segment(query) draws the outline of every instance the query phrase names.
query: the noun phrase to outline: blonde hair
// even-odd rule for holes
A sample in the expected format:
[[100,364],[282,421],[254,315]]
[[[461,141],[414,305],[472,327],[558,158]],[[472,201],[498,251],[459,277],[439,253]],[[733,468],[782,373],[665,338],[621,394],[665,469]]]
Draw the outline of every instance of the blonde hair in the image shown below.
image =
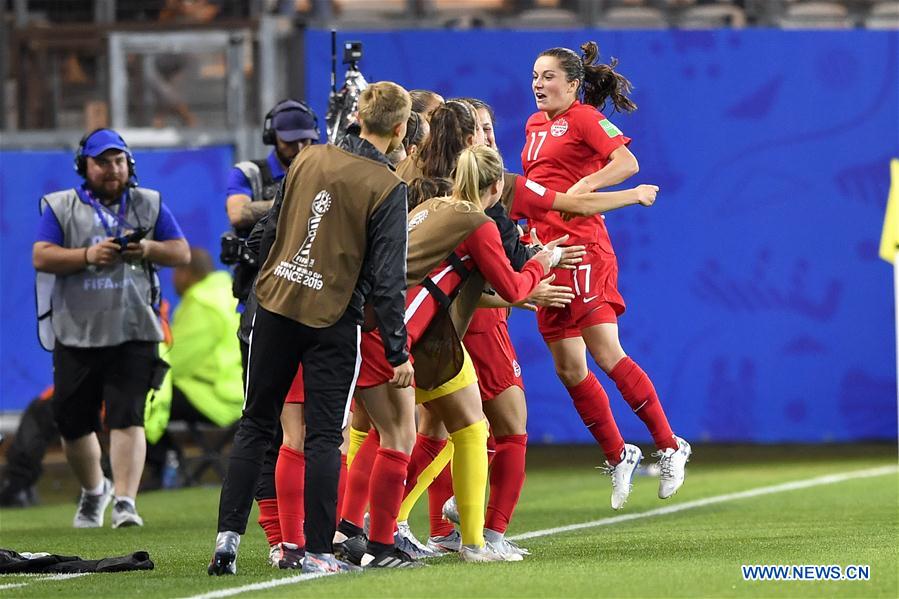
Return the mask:
[[453,191],[453,195],[457,198],[480,206],[480,197],[485,190],[502,178],[503,174],[503,164],[502,159],[496,150],[487,146],[481,145],[462,150],[457,161]]
[[358,112],[358,118],[362,126],[370,133],[381,136],[391,135],[396,126],[408,120],[411,111],[412,101],[407,91],[397,84],[389,81],[381,81],[369,85],[360,96]]

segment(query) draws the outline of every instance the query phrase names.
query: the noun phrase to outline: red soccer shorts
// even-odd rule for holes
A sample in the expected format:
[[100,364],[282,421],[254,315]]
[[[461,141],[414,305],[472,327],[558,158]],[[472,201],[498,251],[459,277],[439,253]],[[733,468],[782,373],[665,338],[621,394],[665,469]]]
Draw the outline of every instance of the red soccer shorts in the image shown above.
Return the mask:
[[302,365],[300,365],[296,373],[286,397],[285,398],[285,403],[292,404],[304,404],[304,393],[303,370]]
[[464,338],[464,344],[472,359],[477,376],[482,401],[489,401],[510,387],[515,386],[524,389],[520,366],[509,336],[506,320],[499,320],[493,328],[485,332],[469,332]]
[[384,347],[380,336],[377,331],[362,333],[360,350],[362,357],[362,362],[359,375],[356,384],[357,388],[366,388],[375,387],[388,382],[393,377],[394,371],[385,356]]
[[616,323],[618,318],[625,310],[625,302],[617,288],[618,269],[616,256],[604,250],[597,244],[588,244],[586,248],[587,254],[575,270],[552,269],[556,277],[552,284],[570,287],[576,296],[566,308],[540,308],[537,315],[538,329],[547,343],[567,338],[579,337],[583,329],[602,323]]

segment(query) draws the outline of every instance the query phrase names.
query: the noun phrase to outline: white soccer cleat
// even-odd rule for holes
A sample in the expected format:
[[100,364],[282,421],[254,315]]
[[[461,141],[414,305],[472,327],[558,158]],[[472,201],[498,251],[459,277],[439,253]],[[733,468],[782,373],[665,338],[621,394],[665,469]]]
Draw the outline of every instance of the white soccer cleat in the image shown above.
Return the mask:
[[427,543],[427,547],[437,555],[452,552],[459,552],[461,548],[461,535],[458,530],[454,530],[447,536],[429,537]]
[[642,451],[637,446],[629,444],[625,444],[622,454],[623,458],[619,464],[612,466],[606,462],[605,472],[611,477],[612,484],[611,507],[615,510],[621,509],[627,501],[631,492],[633,476],[643,457]]
[[407,521],[397,521],[397,531],[395,534],[395,546],[406,553],[414,559],[421,559],[430,557],[434,557],[436,553],[420,542],[411,530]]
[[524,554],[520,548],[504,538],[497,542],[486,541],[486,548],[501,557],[502,561],[522,561]]
[[[477,563],[490,562],[507,561],[501,554],[496,551],[488,544],[482,547],[466,545],[462,545],[459,554],[462,561]],[[521,561],[521,556],[517,556],[520,558],[516,561]]]
[[279,568],[280,555],[281,549],[280,544],[277,544],[270,547],[268,558],[268,562],[271,567],[275,568]]
[[676,451],[670,448],[654,453],[653,457],[659,457],[658,465],[660,472],[659,476],[660,480],[658,495],[660,499],[666,499],[674,495],[683,484],[685,477],[685,467],[692,453],[690,444],[680,437],[675,436],[678,446]]
[[451,496],[444,504],[442,508],[442,512],[443,518],[457,526],[461,526],[461,521],[455,496]]

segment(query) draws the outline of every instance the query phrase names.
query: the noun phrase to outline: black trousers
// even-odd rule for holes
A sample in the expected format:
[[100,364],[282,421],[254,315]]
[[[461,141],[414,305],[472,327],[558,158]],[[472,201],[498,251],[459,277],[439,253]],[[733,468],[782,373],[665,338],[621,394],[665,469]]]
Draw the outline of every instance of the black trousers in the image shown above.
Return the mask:
[[[279,420],[277,424],[275,433],[265,453],[260,474],[255,491],[255,499],[259,501],[276,499],[275,471],[280,448],[283,442],[283,431]],[[240,339],[244,386],[246,382],[246,378],[248,367],[249,345]]]
[[248,361],[246,405],[235,438],[229,459],[229,466],[220,497],[218,531],[245,532],[254,493],[265,453],[271,442],[284,400],[301,362],[304,370],[306,435],[304,446],[306,467],[305,488],[305,532],[308,552],[330,554],[335,529],[337,491],[340,463],[340,446],[352,392],[361,362],[359,346],[362,331],[358,324],[345,317],[333,325],[318,330],[259,308],[256,313]]

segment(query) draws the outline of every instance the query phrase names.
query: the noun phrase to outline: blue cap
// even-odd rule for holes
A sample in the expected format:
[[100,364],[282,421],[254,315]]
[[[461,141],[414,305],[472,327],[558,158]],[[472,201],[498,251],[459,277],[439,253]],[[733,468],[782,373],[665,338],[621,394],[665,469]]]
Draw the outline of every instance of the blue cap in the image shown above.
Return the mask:
[[285,107],[272,118],[272,127],[275,131],[278,138],[285,142],[290,143],[307,139],[317,141],[319,136],[315,129],[316,124],[314,116],[308,112],[299,108]]
[[130,155],[130,150],[122,137],[116,132],[110,129],[101,129],[92,134],[85,142],[82,152],[82,156],[96,157],[111,149],[121,150]]

